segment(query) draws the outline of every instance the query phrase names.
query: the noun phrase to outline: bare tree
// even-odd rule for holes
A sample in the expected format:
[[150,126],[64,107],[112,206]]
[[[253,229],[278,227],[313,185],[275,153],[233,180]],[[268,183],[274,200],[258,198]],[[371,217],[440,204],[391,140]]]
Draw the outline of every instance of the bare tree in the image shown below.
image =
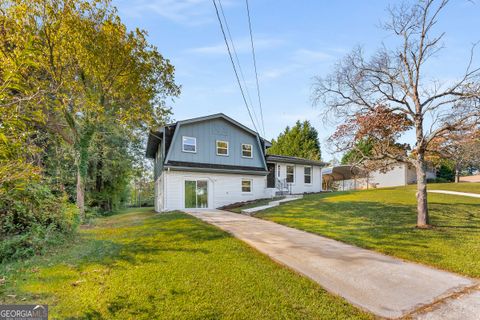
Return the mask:
[[[479,100],[480,96],[480,68],[472,66],[475,46],[473,46],[463,74],[454,82],[442,82],[437,79],[428,79],[425,71],[427,62],[443,48],[441,42],[445,33],[434,34],[434,28],[441,13],[448,4],[449,0],[422,0],[414,3],[406,3],[388,10],[390,17],[389,21],[384,25],[385,29],[393,34],[398,42],[390,48],[385,44],[368,60],[361,48],[356,48],[337,64],[332,74],[315,79],[313,95],[314,104],[324,107],[325,115],[335,117],[343,122],[336,134],[339,150],[353,149],[358,139],[375,139],[376,150],[365,156],[366,160],[404,162],[415,166],[417,178],[417,227],[427,227],[429,223],[427,202],[427,163],[425,158],[430,142],[453,131],[467,130],[480,122]],[[401,146],[396,140],[408,130],[415,130],[415,144]],[[384,126],[390,128],[383,136],[379,133]]]

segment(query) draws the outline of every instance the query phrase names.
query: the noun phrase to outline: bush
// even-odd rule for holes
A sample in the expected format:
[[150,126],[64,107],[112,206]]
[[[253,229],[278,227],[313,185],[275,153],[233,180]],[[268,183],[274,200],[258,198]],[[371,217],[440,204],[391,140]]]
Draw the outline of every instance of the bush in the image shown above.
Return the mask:
[[447,183],[451,182],[450,180],[445,178],[439,177],[432,179],[427,179],[427,183]]
[[68,203],[66,195],[57,196],[53,193],[48,186],[37,183],[31,183],[24,189],[0,189],[0,261],[3,262],[26,257],[44,252],[45,248],[52,244],[60,243],[65,237],[73,233],[78,225],[79,219],[77,208],[72,204]]
[[437,171],[437,179],[441,179],[445,182],[453,182],[455,179],[455,170],[454,170],[452,165],[450,164],[441,164],[438,170]]

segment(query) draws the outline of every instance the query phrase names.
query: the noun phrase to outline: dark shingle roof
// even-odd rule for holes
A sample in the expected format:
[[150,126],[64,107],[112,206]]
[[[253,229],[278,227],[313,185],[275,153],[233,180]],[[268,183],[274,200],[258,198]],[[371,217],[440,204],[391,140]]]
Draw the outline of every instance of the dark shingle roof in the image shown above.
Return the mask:
[[268,162],[273,162],[288,163],[299,164],[314,165],[325,167],[327,164],[321,161],[313,160],[297,157],[290,156],[276,155],[267,155],[266,160]]
[[207,169],[223,170],[244,171],[264,173],[268,173],[265,169],[261,167],[242,166],[230,165],[217,164],[203,163],[191,162],[175,161],[168,161],[165,166],[168,167],[190,168]]

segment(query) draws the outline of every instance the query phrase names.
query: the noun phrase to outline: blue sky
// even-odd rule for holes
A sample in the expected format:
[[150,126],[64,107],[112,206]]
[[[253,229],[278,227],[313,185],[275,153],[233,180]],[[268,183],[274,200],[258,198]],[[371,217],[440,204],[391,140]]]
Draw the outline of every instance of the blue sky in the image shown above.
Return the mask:
[[[277,0],[250,0],[250,6],[265,124],[265,138],[274,138],[288,125],[293,125],[296,120],[310,120],[319,132],[324,160],[330,160],[332,156],[324,141],[334,130],[334,126],[324,124],[319,116],[320,110],[311,105],[311,90],[314,76],[328,74],[337,60],[358,45],[362,45],[366,52],[373,52],[383,42],[388,42],[392,37],[378,26],[387,18],[385,7],[398,1],[374,0],[297,1]],[[139,27],[148,31],[150,42],[158,47],[160,52],[175,65],[177,83],[183,86],[181,96],[171,104],[176,120],[222,112],[252,128],[252,125],[238,88],[211,0],[116,0],[112,2],[119,10],[119,14],[129,28]],[[480,40],[480,3],[463,0],[452,0],[447,10],[443,12],[436,30],[447,32],[444,41],[445,48],[429,65],[429,75],[446,81],[460,76],[473,43]],[[256,91],[250,47],[245,0],[223,0],[222,2],[251,96],[257,112]]]

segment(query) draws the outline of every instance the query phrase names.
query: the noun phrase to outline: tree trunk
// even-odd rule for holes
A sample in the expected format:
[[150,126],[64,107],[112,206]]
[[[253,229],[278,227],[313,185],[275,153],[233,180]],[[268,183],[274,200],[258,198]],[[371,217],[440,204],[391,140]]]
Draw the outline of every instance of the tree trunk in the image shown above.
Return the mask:
[[81,221],[85,221],[85,185],[84,180],[81,174],[80,166],[78,164],[77,166],[77,176],[76,197],[76,204],[79,210]]
[[80,212],[81,221],[85,221],[85,183],[88,169],[89,153],[88,149],[93,135],[94,131],[91,127],[87,127],[82,133],[75,147],[77,154],[77,159],[76,163],[77,167],[77,189],[76,187],[77,195],[76,204]]
[[455,167],[455,183],[459,183],[460,181],[460,170],[457,164]]
[[416,174],[417,176],[417,191],[416,195],[417,201],[417,228],[425,228],[429,226],[429,218],[427,198],[427,178],[426,176],[427,166],[423,155],[419,155],[417,158]]

